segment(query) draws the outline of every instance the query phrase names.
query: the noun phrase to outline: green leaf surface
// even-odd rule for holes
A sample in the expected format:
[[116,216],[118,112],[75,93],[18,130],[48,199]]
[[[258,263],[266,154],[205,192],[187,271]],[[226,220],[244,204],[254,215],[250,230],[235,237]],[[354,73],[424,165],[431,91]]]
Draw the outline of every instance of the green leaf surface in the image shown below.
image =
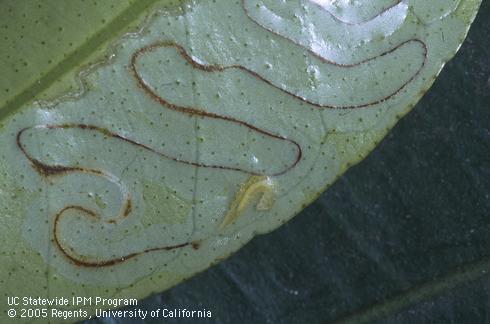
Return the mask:
[[[16,69],[11,61],[18,51],[9,52],[2,68],[8,77],[0,79],[10,87],[3,100],[3,126],[0,135],[2,145],[0,206],[5,210],[0,229],[6,242],[1,248],[3,287],[6,295],[139,297],[168,288],[238,249],[256,234],[271,231],[296,214],[350,166],[362,159],[427,90],[445,62],[451,58],[463,40],[480,1],[436,1],[429,7],[422,1],[383,1],[355,4],[316,1],[296,2],[254,1],[232,2],[188,2],[180,8],[151,10],[136,2],[109,10],[111,18],[101,18],[103,11],[93,13],[93,22],[106,19],[102,26],[89,23],[90,31],[72,27],[73,45],[60,40],[50,64],[38,54],[46,43],[35,44],[17,56],[35,63],[30,68]],[[98,55],[111,36],[125,31],[151,11],[141,32],[129,34],[109,47],[106,62],[80,70]],[[50,99],[29,104],[31,93],[38,99],[49,97],[69,84],[79,70],[82,89]],[[9,40],[21,35],[15,21],[6,28]],[[44,28],[50,43],[61,22]],[[37,40],[36,27],[29,24],[27,36]],[[60,55],[71,46],[83,49],[74,54]],[[22,15],[21,6],[15,5],[9,16]],[[43,72],[40,84],[31,70]],[[24,277],[35,280],[26,284]]]

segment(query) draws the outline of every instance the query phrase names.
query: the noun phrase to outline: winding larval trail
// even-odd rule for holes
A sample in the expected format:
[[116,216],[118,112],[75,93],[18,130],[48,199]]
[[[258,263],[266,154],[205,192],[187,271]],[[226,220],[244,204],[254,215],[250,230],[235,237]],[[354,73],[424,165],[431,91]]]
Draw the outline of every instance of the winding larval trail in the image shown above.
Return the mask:
[[[142,92],[166,109],[176,111],[188,116],[218,120],[241,127],[245,127],[254,132],[276,141],[295,147],[296,153],[294,160],[290,161],[285,168],[274,174],[266,174],[226,165],[215,165],[205,164],[194,161],[180,159],[105,128],[93,125],[81,124],[37,125],[21,129],[17,134],[16,139],[17,146],[39,174],[45,177],[63,176],[69,173],[86,173],[103,177],[119,186],[124,186],[106,171],[75,166],[67,166],[44,163],[30,154],[23,141],[25,132],[35,129],[43,129],[47,131],[58,129],[75,129],[86,132],[95,132],[139,148],[167,159],[194,167],[220,169],[241,172],[255,176],[279,176],[286,173],[297,165],[301,160],[303,152],[299,143],[295,141],[267,131],[244,121],[228,116],[207,112],[198,107],[182,106],[172,103],[157,93],[142,77],[137,66],[138,60],[160,48],[172,48],[195,69],[210,73],[221,72],[230,69],[240,70],[275,88],[293,98],[319,109],[352,109],[369,108],[390,99],[396,95],[419,75],[426,63],[428,53],[425,43],[417,39],[410,39],[395,46],[391,49],[378,55],[353,64],[341,64],[330,60],[299,44],[292,39],[285,36],[262,24],[251,16],[246,5],[248,0],[242,0],[242,9],[248,18],[267,32],[304,48],[304,50],[324,63],[347,69],[366,64],[383,56],[387,55],[408,44],[417,44],[422,47],[424,54],[424,61],[411,77],[390,95],[373,101],[355,105],[338,106],[318,103],[284,89],[266,77],[242,65],[206,65],[197,61],[178,43],[163,40],[141,48],[134,52],[130,59],[129,70],[132,77]],[[173,245],[149,248],[144,250],[108,259],[101,260],[80,255],[75,252],[75,247],[66,246],[61,237],[59,223],[68,211],[73,211],[80,213],[93,220],[102,221],[102,217],[95,212],[82,206],[74,205],[69,205],[60,210],[54,217],[53,228],[53,241],[61,253],[73,264],[89,268],[113,266],[147,253],[161,251],[168,251],[190,247],[199,249],[199,242],[185,242]],[[309,0],[317,5],[318,9],[330,15],[340,23],[352,26],[366,23],[380,16],[401,2],[401,0],[383,10],[369,19],[358,22],[352,22],[344,20],[326,9],[319,0]],[[117,223],[129,217],[132,211],[131,194],[123,198],[124,202],[119,215],[104,222]]]

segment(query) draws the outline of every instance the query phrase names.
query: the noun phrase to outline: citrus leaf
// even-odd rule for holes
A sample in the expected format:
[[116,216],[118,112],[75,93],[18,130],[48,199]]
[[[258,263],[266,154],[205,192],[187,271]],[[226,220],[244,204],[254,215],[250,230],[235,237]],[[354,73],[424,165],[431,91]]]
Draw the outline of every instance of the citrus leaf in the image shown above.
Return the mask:
[[[7,241],[1,249],[4,292],[8,295],[138,297],[170,287],[232,253],[258,233],[268,232],[291,218],[353,164],[361,160],[428,89],[446,61],[452,57],[463,40],[481,2],[472,0],[434,2],[430,8],[422,1],[331,2],[327,1],[286,2],[247,0],[232,2],[222,0],[213,2],[187,2],[178,9],[151,10],[138,3],[123,5],[112,13],[112,20],[86,41],[75,37],[88,32],[74,28],[74,40],[82,50],[64,58],[57,52],[50,64],[41,58],[34,69],[45,73],[40,86],[27,80],[33,72],[27,69],[16,71],[9,62],[2,69],[21,75],[4,97],[3,124],[0,137],[4,152],[0,161],[2,183],[0,202],[5,214],[0,229]],[[140,32],[126,35],[109,48],[106,61],[80,70],[81,89],[28,105],[31,93],[38,99],[52,97],[61,87],[54,82],[61,78],[64,89],[76,70],[95,58],[110,34],[126,31],[146,11],[152,13]],[[24,57],[36,58],[38,45],[26,46]],[[47,23],[45,32],[51,43],[55,26]],[[87,305],[89,313],[104,305]],[[94,22],[99,20],[102,13],[93,13]],[[35,277],[34,282],[25,283],[26,276]]]

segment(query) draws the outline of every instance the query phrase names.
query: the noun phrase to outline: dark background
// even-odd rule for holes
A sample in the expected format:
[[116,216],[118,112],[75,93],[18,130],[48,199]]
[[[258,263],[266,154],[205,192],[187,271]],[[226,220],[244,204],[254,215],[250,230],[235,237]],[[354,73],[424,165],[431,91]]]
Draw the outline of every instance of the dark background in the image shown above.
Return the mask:
[[[213,313],[212,323],[324,323],[337,322],[358,323],[490,323],[490,4],[485,0],[466,41],[457,55],[445,68],[433,87],[409,115],[402,120],[366,160],[351,169],[314,203],[284,226],[270,234],[258,237],[229,259],[173,289],[146,299],[140,305],[145,309],[167,308],[208,309]],[[207,321],[194,319],[179,319],[165,323],[191,323]],[[137,321],[99,320],[86,323],[133,323]]]

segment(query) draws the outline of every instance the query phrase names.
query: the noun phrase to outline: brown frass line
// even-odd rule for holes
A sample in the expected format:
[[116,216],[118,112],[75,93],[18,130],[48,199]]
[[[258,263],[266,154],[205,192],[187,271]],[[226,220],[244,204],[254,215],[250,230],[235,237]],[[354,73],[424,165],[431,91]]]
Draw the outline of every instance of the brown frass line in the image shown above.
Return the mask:
[[58,225],[59,221],[64,213],[69,210],[76,210],[85,214],[93,218],[99,219],[100,217],[92,211],[80,206],[67,206],[60,211],[55,217],[53,231],[54,243],[66,258],[76,265],[85,267],[94,268],[107,267],[116,265],[137,257],[137,256],[152,252],[163,251],[169,251],[190,246],[195,250],[199,249],[199,242],[188,242],[170,246],[159,247],[153,248],[149,248],[139,252],[134,252],[121,257],[100,261],[87,260],[83,257],[79,256],[75,256],[64,247],[60,241],[58,231],[59,233]]
[[[344,106],[322,105],[290,92],[278,86],[258,73],[240,65],[232,65],[226,66],[201,64],[193,59],[182,46],[174,42],[168,41],[157,42],[139,49],[132,56],[130,62],[130,71],[138,85],[148,96],[166,108],[191,116],[221,120],[243,126],[269,137],[291,143],[297,147],[297,157],[293,164],[288,168],[272,176],[277,176],[287,172],[298,164],[302,156],[302,149],[297,142],[269,132],[246,122],[230,117],[207,112],[194,107],[180,106],[169,102],[155,92],[141,77],[136,66],[138,59],[145,54],[163,47],[173,47],[189,63],[195,68],[207,72],[219,72],[228,69],[237,69],[247,73],[298,100],[317,108],[345,109],[370,107],[385,101],[396,95],[409,83],[419,75],[427,60],[427,46],[420,39],[410,39],[379,55],[353,64],[342,64],[328,60],[310,49],[304,48],[309,53],[318,58],[321,62],[345,68],[354,67],[386,55],[393,52],[402,46],[410,42],[420,43],[424,50],[424,61],[422,65],[412,77],[391,95],[373,102],[358,105]],[[219,165],[207,165],[179,159],[158,151],[148,146],[99,126],[83,124],[63,124],[59,125],[41,125],[25,128],[19,131],[16,138],[17,145],[38,173],[46,177],[75,172],[89,173],[100,176],[107,176],[103,171],[75,166],[49,165],[42,162],[30,155],[22,143],[22,134],[26,131],[33,128],[60,129],[76,129],[95,131],[107,136],[129,143],[167,159],[197,167],[223,169],[242,172],[254,175],[260,174],[238,168]],[[88,260],[82,256],[75,256],[64,247],[59,238],[59,221],[67,210],[75,210],[100,221],[100,216],[88,209],[80,206],[71,205],[64,208],[55,215],[53,229],[54,242],[57,247],[66,258],[76,265],[87,267],[106,267],[119,264],[143,254],[159,251],[169,251],[190,246],[195,249],[199,249],[199,242],[186,242],[181,244],[150,248],[108,260]],[[245,0],[242,1],[244,11],[251,20],[262,28],[277,36],[285,39],[300,47],[304,46],[262,25],[251,17],[245,6]],[[125,218],[130,214],[132,207],[130,198],[127,199],[121,218]],[[382,14],[400,2],[386,9],[372,19]],[[342,23],[354,25],[355,24],[343,21],[331,14]],[[117,223],[115,219],[107,221],[109,223]]]
[[[264,29],[280,38],[284,39],[295,45],[303,48],[311,55],[319,60],[323,63],[343,68],[349,68],[356,67],[392,53],[406,44],[413,43],[419,44],[422,48],[424,58],[422,63],[415,73],[397,89],[394,92],[387,96],[374,101],[362,104],[341,106],[337,105],[321,104],[312,101],[298,95],[292,93],[273,84],[264,78],[242,66],[231,66],[245,70],[276,88],[300,100],[317,108],[346,109],[365,108],[373,106],[384,102],[392,98],[398,94],[419,75],[427,63],[428,57],[428,49],[426,44],[420,39],[411,39],[404,41],[390,49],[376,56],[350,64],[343,64],[330,60],[290,38],[284,36],[262,24],[253,18],[246,6],[246,0],[242,0],[242,7],[247,17],[254,23],[261,28]],[[374,19],[381,15],[386,11],[397,5],[398,3],[380,13],[371,19]],[[358,25],[362,23],[353,23],[350,25]],[[320,7],[328,12],[327,10],[320,6]]]
[[[257,175],[238,168],[232,168],[223,166],[205,165],[177,159],[163,154],[146,145],[130,139],[99,126],[84,124],[61,124],[57,125],[40,125],[23,128],[17,133],[16,140],[17,145],[26,158],[30,161],[34,169],[40,174],[46,177],[62,175],[70,173],[77,172],[92,174],[104,177],[111,179],[106,173],[100,170],[76,166],[51,165],[44,163],[30,155],[22,142],[22,136],[25,132],[34,128],[51,130],[54,129],[77,129],[87,131],[96,131],[107,137],[111,137],[128,143],[136,146],[168,159],[198,167],[217,168],[244,172],[253,175]],[[54,242],[56,246],[63,255],[75,265],[87,267],[105,267],[115,265],[136,257],[143,254],[160,251],[168,251],[189,246],[196,250],[200,247],[198,242],[187,242],[175,245],[151,248],[136,252],[112,259],[99,261],[93,260],[89,260],[82,256],[77,256],[64,247],[60,239],[58,224],[65,212],[69,210],[76,210],[83,213],[89,217],[99,220],[102,219],[98,214],[84,207],[73,205],[64,208],[56,214],[54,221],[53,232]],[[132,210],[132,203],[129,197],[125,201],[121,216],[105,221],[110,224],[115,224],[119,220],[128,217]],[[292,167],[298,163],[301,157],[300,153],[297,159]],[[267,135],[269,133],[259,130],[262,133]],[[299,144],[296,145],[301,153]]]
[[[242,71],[258,79],[276,89],[302,102],[319,109],[348,109],[367,108],[385,102],[399,93],[412,81],[418,76],[425,65],[427,60],[427,47],[421,40],[413,39],[404,42],[389,50],[379,55],[354,64],[344,65],[330,61],[310,50],[308,52],[317,57],[325,63],[344,68],[352,68],[387,55],[395,51],[399,48],[409,43],[416,43],[421,45],[424,51],[424,60],[420,67],[414,75],[391,94],[385,97],[365,104],[338,106],[327,104],[320,104],[284,89],[278,86],[258,73],[241,65],[229,65],[225,66],[199,63],[188,54],[184,47],[179,44],[172,41],[159,41],[141,48],[132,56],[130,64],[130,69],[141,88],[151,97],[156,101],[170,109],[187,114],[220,119],[229,121],[246,126],[256,131],[270,136],[287,140],[276,135],[261,130],[254,126],[242,121],[233,118],[210,113],[190,107],[179,106],[171,103],[159,96],[143,79],[138,73],[136,69],[136,63],[138,58],[146,53],[154,51],[160,48],[174,48],[179,54],[184,59],[195,68],[207,72],[221,72],[230,69],[234,69]],[[287,39],[300,47],[301,45]],[[276,34],[281,37],[283,36]]]
[[[103,127],[89,124],[66,124],[38,125],[21,129],[17,134],[16,139],[17,145],[30,162],[39,173],[47,176],[55,174],[70,172],[87,172],[103,174],[102,172],[77,166],[48,165],[38,160],[30,155],[22,143],[22,135],[27,131],[33,129],[77,129],[87,131],[95,131],[109,138],[113,138],[125,142],[143,149],[166,159],[176,162],[202,168],[221,169],[235,171],[257,176],[279,176],[285,173],[297,165],[301,159],[302,155],[302,150],[298,142],[268,132],[260,129],[252,125],[227,117],[221,117],[221,119],[240,124],[266,136],[291,143],[297,148],[297,154],[293,163],[285,169],[273,174],[267,174],[249,171],[241,168],[228,166],[204,164],[192,161],[177,158],[156,150],[149,146],[109,130]],[[210,117],[212,114],[196,110],[202,117]],[[190,108],[185,108],[173,105],[175,110],[184,109],[196,109]],[[187,114],[194,115],[194,113],[186,111]]]

